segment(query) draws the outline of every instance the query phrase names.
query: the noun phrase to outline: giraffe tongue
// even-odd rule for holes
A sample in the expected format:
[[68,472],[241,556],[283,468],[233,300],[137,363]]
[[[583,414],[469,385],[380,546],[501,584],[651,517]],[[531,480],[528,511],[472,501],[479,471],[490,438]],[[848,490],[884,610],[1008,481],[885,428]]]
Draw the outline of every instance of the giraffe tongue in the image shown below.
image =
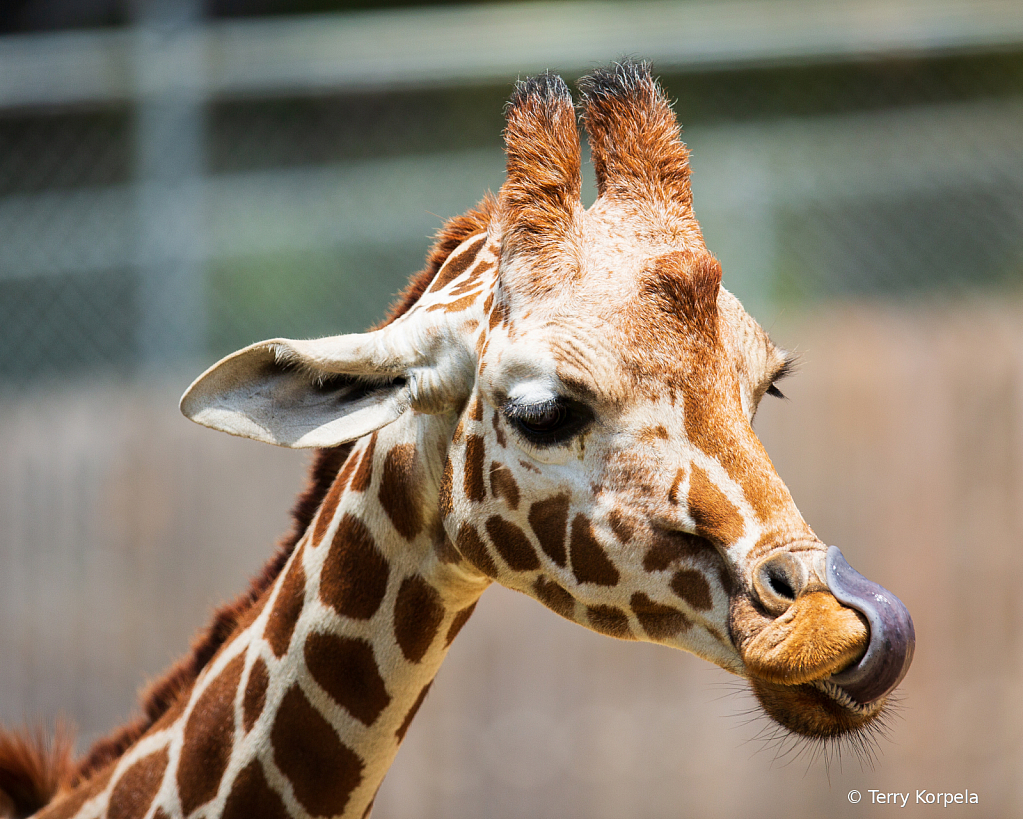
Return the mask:
[[829,589],[839,602],[861,613],[869,623],[870,637],[868,648],[860,660],[845,670],[831,677],[831,681],[838,685],[855,700],[863,704],[869,704],[888,694],[902,681],[911,663],[915,645],[915,633],[911,617],[905,605],[887,590],[855,571],[847,562],[838,547],[832,546],[828,549],[826,560],[826,578]]

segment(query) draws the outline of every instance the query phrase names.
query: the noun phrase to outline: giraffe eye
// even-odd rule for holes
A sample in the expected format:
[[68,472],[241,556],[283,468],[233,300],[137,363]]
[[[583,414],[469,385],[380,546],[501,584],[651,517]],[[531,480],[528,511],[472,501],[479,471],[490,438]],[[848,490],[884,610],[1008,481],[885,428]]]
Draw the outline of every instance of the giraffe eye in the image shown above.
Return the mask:
[[559,398],[540,403],[525,405],[509,405],[504,412],[511,422],[530,443],[540,446],[552,445],[565,442],[589,423],[591,416],[585,408]]
[[568,409],[557,404],[544,407],[516,418],[521,429],[532,435],[547,435],[562,427],[569,418]]

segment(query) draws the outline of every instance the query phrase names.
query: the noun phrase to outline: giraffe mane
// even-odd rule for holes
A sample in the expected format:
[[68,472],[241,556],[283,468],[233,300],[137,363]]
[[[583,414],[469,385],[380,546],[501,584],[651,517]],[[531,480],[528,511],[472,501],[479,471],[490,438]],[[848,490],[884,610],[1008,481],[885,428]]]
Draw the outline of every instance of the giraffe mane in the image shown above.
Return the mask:
[[[240,625],[247,624],[247,615],[276,580],[308,527],[350,451],[352,443],[332,448],[316,450],[305,488],[298,497],[291,511],[292,525],[289,533],[282,538],[274,555],[254,578],[246,592],[216,610],[210,623],[198,633],[186,655],[144,690],[140,698],[143,713],[133,721],[94,743],[71,772],[61,773],[61,785],[73,787],[90,778],[118,758],[162,718],[191,688],[200,673]],[[476,207],[447,221],[437,233],[422,270],[412,276],[377,327],[385,326],[409,310],[425,292],[452,251],[472,235],[486,231],[498,203],[489,193]]]
[[50,734],[40,726],[0,732],[0,816],[29,816],[50,801],[69,778],[72,768],[73,736],[66,723],[58,722],[55,730]]

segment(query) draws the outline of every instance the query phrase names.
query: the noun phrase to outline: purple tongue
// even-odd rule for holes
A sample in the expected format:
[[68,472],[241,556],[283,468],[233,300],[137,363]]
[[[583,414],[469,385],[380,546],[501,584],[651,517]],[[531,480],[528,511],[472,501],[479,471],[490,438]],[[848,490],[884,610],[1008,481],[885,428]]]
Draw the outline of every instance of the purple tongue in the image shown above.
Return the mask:
[[894,690],[905,676],[912,660],[915,644],[915,631],[909,612],[903,603],[884,588],[856,572],[847,562],[838,547],[832,545],[828,550],[826,560],[826,578],[829,589],[839,602],[860,612],[867,620],[870,630],[870,641],[866,652],[856,664],[830,678],[858,702],[865,704],[873,702]]

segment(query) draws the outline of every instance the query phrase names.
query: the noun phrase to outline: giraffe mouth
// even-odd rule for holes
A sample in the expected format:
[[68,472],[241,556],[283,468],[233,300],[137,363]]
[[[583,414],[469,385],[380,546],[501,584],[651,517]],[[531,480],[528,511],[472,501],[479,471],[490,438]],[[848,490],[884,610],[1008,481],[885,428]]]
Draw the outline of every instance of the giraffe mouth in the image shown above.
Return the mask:
[[[831,546],[825,559],[827,590],[803,595],[791,606],[791,617],[781,617],[747,642],[747,668],[752,689],[768,716],[795,733],[814,738],[828,738],[863,729],[883,711],[889,694],[903,681],[911,662],[915,645],[915,631],[908,610],[894,595],[849,567],[838,547]],[[824,647],[844,631],[856,644],[855,652],[839,651],[835,642],[830,649]],[[806,664],[807,659],[815,656],[823,662]],[[820,634],[828,634],[830,639],[822,643]]]
[[846,689],[834,682],[834,678],[824,679],[808,683],[847,711],[856,715],[869,718],[878,712],[883,705],[884,698],[867,703],[862,703],[856,700]]

